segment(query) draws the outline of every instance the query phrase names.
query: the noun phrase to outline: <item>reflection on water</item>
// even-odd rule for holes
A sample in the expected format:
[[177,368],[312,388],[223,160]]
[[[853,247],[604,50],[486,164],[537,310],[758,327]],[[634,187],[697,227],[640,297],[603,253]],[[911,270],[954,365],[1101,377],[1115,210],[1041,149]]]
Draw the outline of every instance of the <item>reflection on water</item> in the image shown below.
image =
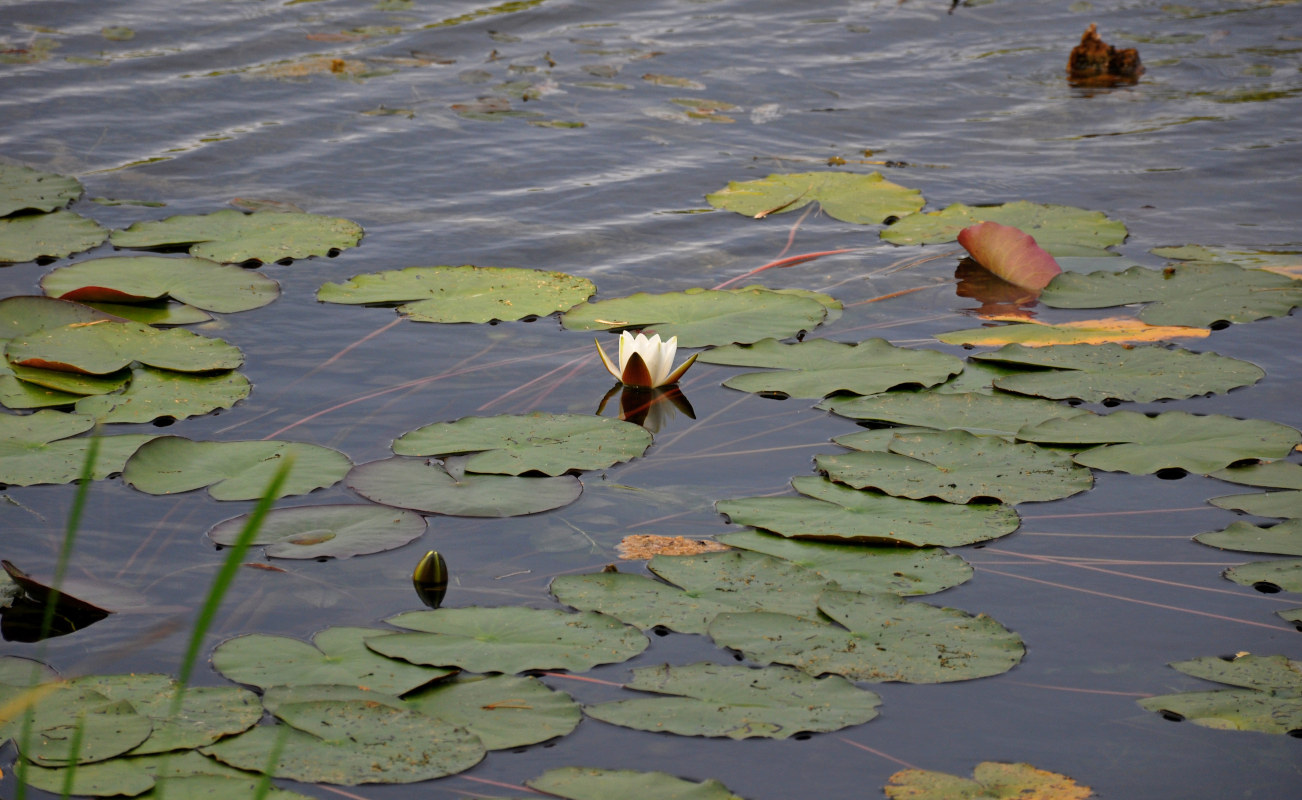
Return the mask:
[[[703,196],[734,181],[819,169],[831,160],[921,191],[931,209],[1024,199],[1101,210],[1129,226],[1120,261],[1160,266],[1150,247],[1195,243],[1251,249],[1297,249],[1297,168],[1302,140],[1296,4],[1237,1],[958,5],[936,0],[849,0],[811,5],[762,0],[657,0],[629,3],[362,0],[74,3],[6,2],[0,26],[0,158],[83,178],[89,196],[127,203],[76,207],[106,226],[223,208],[236,197],[357,220],[367,229],[361,246],[334,257],[263,267],[284,290],[276,304],[198,326],[243,348],[254,394],[230,412],[176,423],[168,432],[199,439],[286,438],[339,448],[358,464],[388,456],[391,439],[429,422],[522,411],[589,413],[609,384],[585,334],[562,331],[554,319],[486,326],[394,323],[389,310],[319,306],[315,289],[365,272],[432,264],[539,267],[592,278],[601,298],[715,285],[792,253],[848,251],[754,276],[767,287],[824,290],[845,303],[844,317],[810,335],[936,347],[935,334],[968,327],[987,290],[953,289],[958,249],[882,245],[875,227],[782,213],[757,220],[707,209]],[[1006,539],[962,552],[978,572],[938,602],[993,616],[1028,642],[1025,663],[999,678],[944,686],[881,685],[883,716],[865,726],[804,741],[741,743],[656,737],[588,720],[555,746],[492,756],[470,775],[515,784],[554,765],[605,765],[717,778],[746,798],[871,796],[902,763],[968,775],[979,760],[1023,761],[1068,774],[1107,797],[1286,796],[1297,783],[1296,741],[1170,723],[1135,706],[1137,696],[1208,688],[1164,666],[1170,661],[1243,651],[1299,655],[1297,633],[1272,614],[1300,602],[1229,585],[1218,573],[1246,558],[1193,545],[1189,537],[1236,519],[1204,501],[1234,491],[1207,477],[1172,481],[1102,473],[1094,490],[1064,502],[1022,506],[1023,529]],[[243,573],[210,641],[253,630],[304,637],[328,625],[366,625],[415,606],[410,580],[415,553],[436,549],[455,567],[447,597],[453,605],[546,605],[552,576],[599,569],[627,533],[707,537],[729,530],[711,506],[718,498],[779,494],[853,425],[796,401],[759,398],[720,387],[736,370],[699,363],[681,384],[693,410],[664,422],[647,457],[584,477],[585,495],[570,507],[534,517],[492,521],[434,517],[425,540],[391,553]],[[196,494],[146,498],[113,479],[94,484],[70,570],[133,587],[155,608],[117,615],[46,644],[47,658],[62,671],[174,671],[186,628],[153,637],[177,606],[194,607],[221,560],[201,536],[212,524],[249,509]],[[1129,408],[1254,416],[1299,426],[1297,318],[1289,317],[1219,330],[1200,347],[1258,363],[1269,373],[1259,385],[1225,395]],[[31,487],[2,493],[0,550],[37,574],[52,570],[73,487]],[[1135,86],[1078,90],[1065,82],[1067,54],[1090,22],[1110,44],[1138,49],[1148,70]],[[729,659],[701,637],[660,636],[637,662],[595,670],[594,676],[622,683],[630,666]],[[48,264],[0,268],[3,295],[35,293]],[[481,788],[455,777],[420,791],[446,798]],[[600,688],[549,679],[587,703],[607,699]],[[356,501],[338,485],[301,503]],[[359,797],[404,797],[399,787],[365,787]],[[6,640],[0,652],[32,654],[32,646]]]

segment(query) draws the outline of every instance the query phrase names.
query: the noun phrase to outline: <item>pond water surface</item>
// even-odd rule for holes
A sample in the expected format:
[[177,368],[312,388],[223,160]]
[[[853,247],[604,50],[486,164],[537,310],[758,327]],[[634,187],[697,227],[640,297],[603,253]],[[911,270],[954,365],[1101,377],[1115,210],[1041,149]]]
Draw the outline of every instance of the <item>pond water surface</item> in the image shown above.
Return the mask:
[[[81,178],[89,196],[167,204],[164,208],[79,202],[75,209],[108,227],[223,208],[234,198],[268,199],[361,223],[364,242],[336,257],[263,267],[283,288],[277,303],[198,327],[241,347],[254,394],[232,410],[164,429],[194,439],[294,439],[339,448],[357,464],[389,456],[392,438],[422,425],[476,414],[594,411],[611,382],[591,353],[592,335],[563,330],[554,318],[487,326],[396,323],[391,309],[318,305],[316,288],[364,272],[432,264],[538,267],[590,277],[602,298],[715,285],[784,254],[797,214],[755,220],[709,208],[702,197],[732,181],[824,168],[831,157],[922,191],[929,208],[1025,200],[1099,210],[1129,226],[1121,257],[1157,267],[1149,248],[1188,243],[1297,251],[1302,163],[1302,14],[1295,2],[985,2],[951,8],[942,0],[789,3],[772,0],[540,1],[502,4],[419,0],[0,2],[0,49],[49,55],[0,66],[0,159]],[[1204,501],[1241,490],[1213,479],[1097,474],[1093,490],[1065,501],[1021,505],[1022,529],[985,547],[959,549],[976,576],[930,601],[992,616],[1027,641],[1025,661],[999,677],[935,686],[881,684],[882,716],[863,726],[801,740],[739,742],[651,735],[588,720],[554,744],[492,754],[469,773],[413,787],[350,787],[351,797],[523,796],[473,779],[517,785],[553,766],[629,767],[718,780],[748,799],[874,797],[903,764],[967,775],[980,760],[1017,761],[1069,775],[1106,797],[1292,797],[1302,783],[1302,741],[1170,722],[1135,705],[1142,696],[1213,688],[1167,667],[1168,662],[1244,651],[1302,657],[1299,633],[1273,613],[1302,603],[1224,581],[1223,568],[1258,558],[1209,549],[1189,539],[1239,518]],[[555,606],[546,589],[554,575],[598,570],[630,532],[709,537],[733,529],[712,508],[717,499],[780,493],[854,424],[795,400],[764,399],[720,386],[736,369],[697,364],[682,385],[697,415],[668,420],[645,458],[583,476],[586,494],[572,507],[506,521],[434,517],[424,539],[393,552],[332,562],[278,562],[285,571],[244,570],[208,644],[251,631],[306,637],[325,626],[366,625],[417,606],[409,574],[426,549],[443,551],[454,573],[447,604]],[[95,483],[70,568],[144,592],[151,611],[121,615],[45,644],[42,657],[65,674],[176,670],[194,609],[223,558],[202,533],[251,504],[141,495],[116,478]],[[878,241],[880,226],[853,226],[815,212],[798,225],[789,253],[857,248],[756,278],[769,287],[825,290],[847,305],[843,318],[811,334],[850,342],[871,337],[963,354],[932,337],[975,324],[976,302],[954,294],[954,245],[900,248]],[[1230,414],[1302,426],[1297,316],[1232,326],[1191,347],[1253,361],[1268,372],[1260,384],[1225,394],[1128,408]],[[0,555],[37,574],[52,571],[74,487],[6,488],[0,510]],[[1074,89],[1064,79],[1066,55],[1091,21],[1109,43],[1137,47],[1149,70],[1136,86]],[[702,636],[659,636],[635,662],[596,669],[591,676],[622,683],[631,667],[733,658]],[[2,295],[35,294],[48,264],[0,268]],[[536,116],[466,115],[453,108],[493,94]],[[584,703],[614,698],[618,689],[548,677]],[[737,109],[693,119],[681,98],[724,101]],[[293,504],[357,501],[341,484]],[[0,653],[35,655],[36,645],[0,641]],[[696,82],[678,87],[643,79],[650,73]],[[891,265],[943,252],[943,257],[893,272]],[[315,797],[339,796],[324,787],[294,786]],[[224,683],[203,665],[197,683]],[[7,763],[0,795],[14,790]]]

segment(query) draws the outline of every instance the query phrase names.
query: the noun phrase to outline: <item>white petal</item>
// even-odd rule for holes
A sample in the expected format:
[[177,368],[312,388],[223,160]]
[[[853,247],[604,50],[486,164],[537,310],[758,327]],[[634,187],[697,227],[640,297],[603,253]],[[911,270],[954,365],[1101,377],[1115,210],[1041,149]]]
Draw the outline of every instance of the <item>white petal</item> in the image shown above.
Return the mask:
[[622,374],[632,353],[636,351],[636,342],[633,335],[627,331],[621,332],[619,343],[619,369]]

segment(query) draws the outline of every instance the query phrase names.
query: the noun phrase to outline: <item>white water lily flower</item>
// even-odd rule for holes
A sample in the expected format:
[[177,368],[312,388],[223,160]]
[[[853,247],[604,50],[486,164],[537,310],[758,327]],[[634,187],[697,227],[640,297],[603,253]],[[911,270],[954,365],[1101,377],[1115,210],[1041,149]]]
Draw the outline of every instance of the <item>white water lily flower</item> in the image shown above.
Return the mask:
[[620,335],[618,369],[597,342],[597,348],[603,364],[616,379],[628,386],[651,388],[676,384],[696,359],[695,354],[676,369],[672,369],[677,347],[677,337],[672,337],[666,342],[662,342],[658,333],[649,338],[640,333],[636,336],[626,331]]

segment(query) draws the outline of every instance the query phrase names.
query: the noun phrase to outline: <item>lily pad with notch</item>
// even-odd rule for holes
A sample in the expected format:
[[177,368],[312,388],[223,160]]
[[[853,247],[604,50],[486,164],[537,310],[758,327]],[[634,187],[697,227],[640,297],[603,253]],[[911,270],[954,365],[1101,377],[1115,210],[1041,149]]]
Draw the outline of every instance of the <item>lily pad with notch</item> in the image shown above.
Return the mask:
[[[267,513],[250,544],[264,547],[266,555],[271,558],[304,559],[345,558],[390,550],[407,544],[423,535],[427,527],[424,517],[413,512],[389,507],[364,504],[336,504],[272,509]],[[242,515],[219,523],[208,530],[207,535],[217,545],[232,546],[237,542],[250,516]]]
[[[0,722],[0,742],[13,738],[22,757],[41,766],[64,766],[70,763],[85,764],[108,760],[132,750],[148,739],[154,729],[151,721],[125,700],[114,700],[88,686],[61,684],[44,691],[32,703],[30,716],[21,714]],[[21,697],[29,691],[24,688],[0,685],[0,706],[23,703]],[[30,735],[20,736],[25,726],[29,727]]]
[[1154,696],[1138,700],[1139,706],[1174,720],[1188,720],[1198,725],[1221,730],[1247,730],[1273,734],[1297,735],[1302,729],[1302,663],[1280,655],[1262,656],[1243,654],[1232,658],[1202,657],[1169,665],[1184,674],[1239,688]]
[[379,654],[413,663],[444,667],[457,667],[474,672],[518,673],[530,670],[560,669],[581,673],[599,664],[624,662],[642,652],[650,644],[642,633],[610,616],[591,612],[568,613],[557,609],[536,609],[521,607],[465,607],[403,613],[389,618],[385,622],[413,631],[369,638],[365,644]]
[[525,781],[527,786],[541,792],[570,800],[607,800],[613,797],[644,798],[650,800],[743,800],[714,779],[698,782],[690,781],[665,773],[578,767],[562,767],[548,770],[538,777]]
[[88,324],[77,323],[39,330],[11,339],[4,351],[10,364],[97,375],[111,374],[136,362],[164,369],[185,372],[197,372],[235,369],[243,363],[243,356],[238,348],[222,340],[203,336],[181,329],[162,330],[134,322],[95,321]]
[[973,206],[957,203],[939,211],[911,215],[887,227],[881,234],[882,239],[897,245],[946,243],[956,241],[961,230],[985,221],[990,221],[1013,227],[1033,236],[1039,246],[1054,256],[1081,256],[1088,257],[1113,255],[1105,248],[1122,243],[1128,234],[1123,222],[1109,219],[1105,213],[1067,206],[1016,201],[994,206]]
[[974,434],[1012,436],[1024,427],[1048,420],[1079,417],[1090,413],[1061,403],[1002,393],[963,392],[959,393],[933,390],[914,391],[897,390],[872,396],[845,398],[834,397],[823,401],[817,407],[845,417],[861,420],[948,430],[964,430]]
[[464,470],[464,458],[448,458],[443,465],[428,459],[397,457],[357,465],[345,478],[346,485],[362,496],[375,502],[425,513],[475,517],[508,517],[539,513],[567,505],[577,500],[583,491],[583,485],[576,476],[534,477],[488,474],[467,474]]
[[455,421],[430,424],[404,434],[392,443],[395,454],[411,456],[434,456],[473,453],[463,462],[466,472],[514,475],[535,471],[554,477],[575,470],[601,469],[642,455],[652,442],[652,435],[640,426],[613,418],[591,415],[534,413],[525,415],[505,415],[493,417],[465,417]]
[[0,264],[33,261],[40,258],[61,258],[99,246],[109,236],[108,231],[89,219],[69,211],[59,210],[48,213],[12,216],[0,219]]
[[1284,491],[1260,492],[1221,496],[1210,498],[1208,502],[1216,507],[1240,511],[1257,516],[1284,518],[1302,518],[1302,491]]
[[801,476],[790,481],[802,497],[756,497],[718,501],[715,508],[735,523],[756,527],[790,538],[917,547],[938,546],[945,547],[960,546],[995,539],[1013,532],[1021,524],[1016,511],[1010,506],[1002,504],[979,504],[957,505],[941,501],[917,500],[858,490],[819,477]]
[[1302,558],[1296,558],[1247,563],[1232,567],[1222,572],[1225,578],[1238,584],[1251,587],[1265,593],[1271,594],[1282,592],[1302,593]]
[[399,313],[417,322],[482,323],[494,320],[516,320],[531,316],[544,316],[568,309],[587,300],[597,289],[590,280],[563,273],[532,269],[464,266],[424,266],[359,275],[343,283],[325,283],[316,295],[323,302],[347,304],[398,304]]
[[45,172],[15,164],[0,164],[0,217],[5,217],[21,211],[36,211],[49,212],[66,206],[81,196],[83,188],[80,182],[74,177]]
[[785,739],[800,733],[833,731],[867,722],[876,717],[881,698],[874,692],[863,690],[837,674],[818,679],[791,667],[773,666],[756,669],[744,666],[700,663],[678,666],[667,664],[633,670],[633,678],[624,688],[652,693],[658,696],[584,706],[584,713],[595,719],[633,729],[690,736]]
[[197,308],[220,313],[240,312],[266,306],[279,296],[279,283],[261,274],[235,266],[197,258],[177,258],[162,256],[136,256],[92,259],[53,270],[41,279],[42,289],[50,296],[81,302],[142,303],[170,298]]
[[[24,416],[0,414],[0,483],[20,486],[70,483],[80,477],[91,445],[90,437],[71,438],[94,427],[96,421],[88,415],[68,414],[51,410],[43,410]],[[123,470],[126,461],[139,447],[157,437],[145,434],[122,434],[99,438],[99,451],[92,469],[92,477],[98,480]]]
[[194,374],[155,369],[146,365],[132,369],[130,382],[120,393],[98,394],[77,400],[74,407],[77,413],[87,414],[102,423],[143,423],[165,418],[182,419],[207,414],[220,409],[228,409],[248,396],[252,388],[246,376],[233,370],[211,374]]
[[462,673],[407,695],[403,700],[407,705],[435,717],[465,728],[477,735],[488,750],[509,749],[547,741],[570,733],[582,719],[580,707],[567,693],[551,689],[536,677],[507,675],[475,675]]
[[826,214],[836,219],[857,224],[880,224],[892,216],[901,217],[919,211],[925,204],[920,192],[888,181],[878,172],[867,174],[832,171],[770,175],[763,179],[741,182],[730,182],[725,189],[706,195],[707,202],[714,207],[756,218],[797,210],[811,203],[817,202]]
[[962,360],[949,354],[895,347],[882,339],[871,339],[851,345],[819,338],[789,345],[770,338],[751,344],[734,344],[705,351],[698,356],[700,362],[749,367],[768,367],[778,371],[741,374],[725,380],[724,385],[738,390],[757,393],[772,393],[801,398],[822,398],[842,391],[866,396],[904,385],[932,386],[943,382],[964,369]]
[[154,439],[139,449],[127,462],[123,471],[123,479],[134,488],[149,494],[172,494],[207,487],[209,495],[218,500],[248,500],[261,498],[271,480],[283,464],[292,459],[292,465],[277,496],[281,497],[306,493],[333,485],[343,478],[353,465],[347,456],[335,450],[307,443],[257,440],[228,442],[196,441],[176,436],[162,436]]
[[1196,534],[1194,540],[1206,545],[1224,550],[1264,553],[1302,557],[1302,519],[1294,518],[1269,527],[1261,527],[1242,521],[1234,522],[1223,530]]
[[241,263],[252,261],[267,263],[325,255],[357,245],[363,234],[361,226],[349,220],[306,213],[262,211],[246,213],[231,208],[203,215],[180,215],[157,221],[138,222],[112,234],[111,243],[116,246],[130,248],[164,248],[187,247],[190,255],[222,263]]
[[659,294],[642,293],[577,305],[562,316],[562,324],[569,330],[607,330],[640,329],[648,335],[659,334],[663,341],[676,336],[680,348],[755,342],[765,338],[788,338],[813,329],[825,320],[829,306],[806,295],[783,292],[753,286],[739,289],[711,290],[697,288],[684,291]]
[[954,682],[1001,674],[1019,664],[1026,650],[1021,638],[990,617],[912,601],[887,593],[869,594],[834,590],[824,593],[818,606],[837,625],[768,612],[721,613],[710,625],[709,634],[719,646],[731,648],[760,664],[779,663],[796,667],[811,675],[840,674],[854,681],[926,683]]

